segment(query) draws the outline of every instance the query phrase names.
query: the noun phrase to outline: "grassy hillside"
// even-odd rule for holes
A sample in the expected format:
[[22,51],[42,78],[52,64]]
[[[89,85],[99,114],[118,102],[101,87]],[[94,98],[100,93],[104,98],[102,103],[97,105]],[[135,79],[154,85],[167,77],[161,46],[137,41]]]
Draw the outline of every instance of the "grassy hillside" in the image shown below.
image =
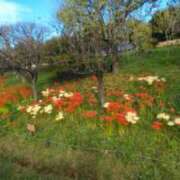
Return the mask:
[[[0,179],[63,179],[102,180],[106,179],[139,180],[155,179],[159,180],[180,179],[180,159],[179,155],[180,149],[180,125],[169,126],[167,122],[161,120],[157,120],[157,113],[167,113],[172,119],[180,116],[180,47],[173,47],[171,48],[159,48],[147,53],[138,55],[131,53],[124,55],[120,60],[120,70],[118,75],[107,74],[105,78],[106,96],[106,102],[120,103],[114,105],[112,109],[105,109],[103,112],[96,103],[97,99],[96,88],[97,84],[95,78],[92,77],[65,82],[58,81],[56,76],[58,70],[51,70],[41,73],[38,83],[39,92],[48,87],[55,89],[60,87],[69,92],[77,92],[81,95],[77,95],[75,99],[75,109],[72,111],[66,108],[62,109],[64,118],[56,122],[56,117],[57,109],[50,113],[39,115],[34,119],[25,112],[20,112],[15,109],[20,105],[27,106],[31,104],[31,100],[27,98],[16,103],[18,105],[9,105],[14,113],[0,120]],[[120,118],[118,122],[110,119],[117,115],[118,104],[124,107],[132,108],[136,110],[137,114],[140,118],[136,124],[126,122]],[[166,80],[161,82],[156,82],[150,85],[146,82],[137,80],[140,77],[146,77],[148,76],[156,76]],[[17,82],[21,82],[14,76],[5,80],[4,88],[13,88]],[[67,98],[64,100],[68,107],[72,107],[73,102]],[[42,97],[43,102],[50,103],[46,97]],[[127,97],[132,97],[133,101],[127,99]],[[28,130],[27,124],[32,125]],[[162,124],[153,124],[157,121]],[[81,103],[81,96],[83,99]]]

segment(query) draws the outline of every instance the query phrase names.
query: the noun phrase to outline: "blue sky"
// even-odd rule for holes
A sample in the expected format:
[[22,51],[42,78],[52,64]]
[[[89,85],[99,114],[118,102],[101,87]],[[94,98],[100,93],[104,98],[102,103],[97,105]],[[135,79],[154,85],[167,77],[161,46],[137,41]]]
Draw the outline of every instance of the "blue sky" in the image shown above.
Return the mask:
[[51,22],[55,16],[56,12],[57,9],[59,5],[58,1],[60,2],[60,0],[4,0],[0,0],[0,24],[13,23],[21,21],[37,21],[41,23],[46,23],[44,24]]
[[[55,17],[56,11],[60,3],[62,3],[62,0],[0,0],[0,24],[15,23],[15,22],[26,21],[26,22],[29,21],[37,22],[45,24],[53,23],[52,22]],[[165,7],[167,0],[159,0],[161,1],[160,6],[161,8]]]

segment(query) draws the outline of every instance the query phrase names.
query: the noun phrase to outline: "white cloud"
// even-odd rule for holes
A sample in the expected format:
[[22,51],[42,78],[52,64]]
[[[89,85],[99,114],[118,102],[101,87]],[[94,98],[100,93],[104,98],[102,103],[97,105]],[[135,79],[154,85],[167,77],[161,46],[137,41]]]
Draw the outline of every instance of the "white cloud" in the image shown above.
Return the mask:
[[31,9],[27,7],[21,5],[17,3],[6,0],[0,0],[0,24],[13,23],[14,23],[21,20],[23,12],[24,13],[30,13],[31,11]]

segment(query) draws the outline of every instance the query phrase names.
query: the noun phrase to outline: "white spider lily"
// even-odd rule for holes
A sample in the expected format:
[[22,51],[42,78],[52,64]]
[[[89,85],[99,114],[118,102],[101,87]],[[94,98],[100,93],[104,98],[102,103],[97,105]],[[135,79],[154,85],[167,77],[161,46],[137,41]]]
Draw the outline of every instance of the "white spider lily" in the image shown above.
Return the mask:
[[125,116],[126,119],[129,123],[136,124],[139,119],[139,118],[136,113],[137,112],[127,112],[127,114]]
[[55,120],[58,121],[62,121],[60,120],[64,119],[64,117],[63,112],[59,112],[56,117]]
[[166,121],[170,120],[170,115],[166,113],[160,113],[157,115],[157,119],[162,120],[166,120]]

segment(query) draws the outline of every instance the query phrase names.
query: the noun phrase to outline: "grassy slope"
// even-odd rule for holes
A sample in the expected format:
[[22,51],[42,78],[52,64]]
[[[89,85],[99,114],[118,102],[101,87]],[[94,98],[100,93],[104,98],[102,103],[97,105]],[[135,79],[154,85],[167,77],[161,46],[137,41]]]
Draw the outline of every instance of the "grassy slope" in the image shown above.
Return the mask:
[[[0,132],[0,177],[3,179],[79,179],[142,179],[159,179],[165,180],[174,179],[180,179],[180,165],[179,161],[180,143],[180,134],[177,129],[167,130],[160,132],[155,132],[149,127],[152,120],[151,109],[142,120],[143,124],[130,128],[121,129],[119,133],[112,133],[110,137],[102,128],[94,127],[94,123],[87,123],[80,115],[85,107],[83,107],[74,115],[68,115],[66,120],[59,124],[54,123],[51,119],[45,118],[40,120],[37,125],[40,127],[34,136],[29,136],[26,131],[26,123],[30,120],[23,116],[16,120],[15,128],[10,124],[3,127]],[[136,86],[127,83],[126,79],[127,75],[137,75],[143,73],[152,74],[156,74],[167,78],[168,84],[166,95],[162,97],[165,101],[175,104],[176,110],[180,112],[180,107],[178,98],[180,94],[180,48],[174,48],[168,49],[164,48],[154,50],[150,53],[141,56],[127,55],[121,60],[121,70],[119,75],[113,76],[110,74],[106,76],[105,80],[107,88],[119,87],[130,93],[137,91]],[[39,82],[39,88],[48,87],[47,81],[50,85],[55,72],[42,73]],[[74,82],[79,90],[85,91],[89,82],[86,79],[80,82]],[[16,81],[11,79],[11,83]]]

